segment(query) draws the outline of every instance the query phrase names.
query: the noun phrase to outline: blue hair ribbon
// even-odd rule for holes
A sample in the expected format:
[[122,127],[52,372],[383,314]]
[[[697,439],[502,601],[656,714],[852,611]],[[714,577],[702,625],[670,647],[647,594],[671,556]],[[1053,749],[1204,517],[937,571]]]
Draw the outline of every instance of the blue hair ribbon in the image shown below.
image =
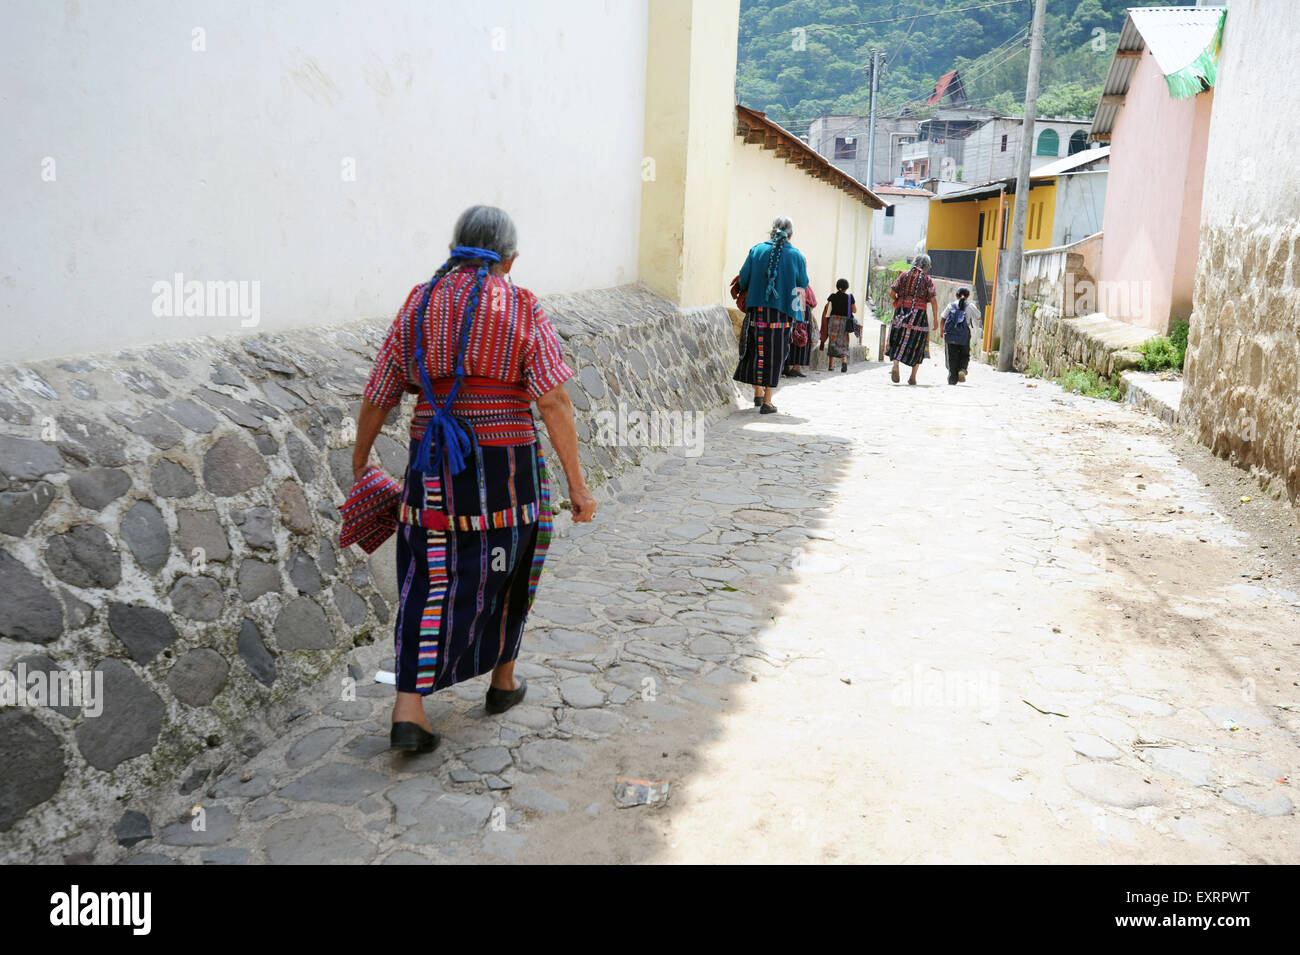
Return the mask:
[[[465,374],[464,365],[472,324],[488,269],[485,264],[479,267],[462,319],[459,344],[455,362],[455,377],[445,402],[439,405],[425,364],[419,329],[427,315],[435,287],[443,276],[435,274],[428,284],[413,318],[417,324],[412,330],[415,363],[418,369],[426,399],[435,411],[417,446],[413,468],[424,474],[445,461],[450,474],[459,474],[467,464],[466,455],[477,443],[472,427],[451,413]],[[492,250],[457,245],[451,251],[449,259],[439,271],[444,274],[458,262],[477,259],[496,263],[501,261],[500,255]]]

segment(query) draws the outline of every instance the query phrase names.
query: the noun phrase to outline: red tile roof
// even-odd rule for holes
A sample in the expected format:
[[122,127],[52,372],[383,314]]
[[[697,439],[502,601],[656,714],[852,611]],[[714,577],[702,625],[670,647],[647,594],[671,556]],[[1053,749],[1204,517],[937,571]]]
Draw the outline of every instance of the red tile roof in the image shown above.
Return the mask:
[[954,69],[940,77],[934,88],[934,90],[930,97],[926,101],[927,105],[932,105],[940,102],[947,91],[949,85],[956,76],[958,71]]
[[806,174],[829,182],[874,209],[883,209],[886,204],[861,182],[836,167],[802,140],[770,119],[764,113],[736,104],[736,134],[749,143],[757,144],[762,148],[775,150],[778,157],[803,169]]

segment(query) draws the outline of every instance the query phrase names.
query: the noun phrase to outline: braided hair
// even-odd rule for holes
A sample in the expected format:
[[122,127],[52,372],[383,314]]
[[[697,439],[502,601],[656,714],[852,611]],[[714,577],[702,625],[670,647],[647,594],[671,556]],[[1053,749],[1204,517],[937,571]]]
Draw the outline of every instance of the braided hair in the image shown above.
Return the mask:
[[768,257],[766,275],[767,280],[766,297],[769,301],[778,297],[776,288],[778,266],[790,235],[793,230],[789,218],[779,217],[774,220],[770,235],[772,246]]

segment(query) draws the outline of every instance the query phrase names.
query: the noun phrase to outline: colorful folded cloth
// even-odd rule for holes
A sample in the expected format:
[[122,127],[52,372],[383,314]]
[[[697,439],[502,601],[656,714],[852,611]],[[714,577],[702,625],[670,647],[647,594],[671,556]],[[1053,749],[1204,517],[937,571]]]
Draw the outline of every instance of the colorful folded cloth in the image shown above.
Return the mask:
[[402,494],[402,484],[371,464],[353,486],[344,503],[339,509],[342,520],[339,542],[341,549],[357,543],[367,554],[375,552],[396,530],[398,509]]

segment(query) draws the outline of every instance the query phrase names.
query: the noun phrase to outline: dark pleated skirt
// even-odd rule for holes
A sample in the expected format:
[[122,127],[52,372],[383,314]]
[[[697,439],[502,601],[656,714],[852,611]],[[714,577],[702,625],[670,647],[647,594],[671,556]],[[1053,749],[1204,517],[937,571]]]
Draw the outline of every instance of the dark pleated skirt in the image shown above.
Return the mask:
[[890,327],[887,357],[908,366],[915,366],[921,363],[927,355],[928,343],[928,320],[924,308],[911,308],[899,307],[895,311]]
[[792,319],[777,309],[748,308],[745,349],[733,375],[733,380],[760,387],[777,387],[790,348]]
[[802,326],[808,329],[808,339],[802,347],[794,344],[793,337],[795,325],[791,325],[791,343],[786,365],[793,366],[807,366],[811,365],[813,351],[815,346],[814,339],[815,335],[811,323],[807,323]]
[[[440,510],[453,516],[453,530],[437,531],[399,522],[397,537],[398,609],[395,634],[398,691],[426,694],[485,673],[516,658],[550,541],[551,523],[548,476],[540,445],[478,448],[461,474],[420,474],[409,469],[416,448],[412,442],[403,501],[413,507]],[[465,522],[483,529],[460,529]]]

